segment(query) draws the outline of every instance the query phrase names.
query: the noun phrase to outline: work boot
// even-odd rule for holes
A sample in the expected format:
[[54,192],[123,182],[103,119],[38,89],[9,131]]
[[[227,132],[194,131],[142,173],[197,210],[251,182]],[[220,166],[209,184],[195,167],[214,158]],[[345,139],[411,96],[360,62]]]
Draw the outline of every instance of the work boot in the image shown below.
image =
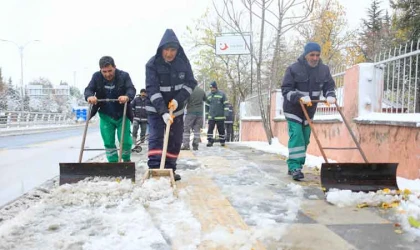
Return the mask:
[[213,145],[213,143],[212,142],[208,142],[206,146],[208,147],[212,147]]
[[175,171],[173,171],[174,176],[174,180],[177,181],[181,180],[181,176],[180,175],[175,173]]
[[225,146],[225,143],[223,142],[222,141],[220,145],[223,147]]
[[301,169],[295,169],[290,171],[292,176],[293,180],[298,181],[304,178],[304,174],[301,171]]
[[190,147],[185,145],[183,145],[180,150],[190,150]]
[[193,145],[193,150],[196,151],[198,150],[198,145]]
[[127,160],[123,160],[123,162],[128,162],[126,163],[131,162],[133,162],[129,159]]

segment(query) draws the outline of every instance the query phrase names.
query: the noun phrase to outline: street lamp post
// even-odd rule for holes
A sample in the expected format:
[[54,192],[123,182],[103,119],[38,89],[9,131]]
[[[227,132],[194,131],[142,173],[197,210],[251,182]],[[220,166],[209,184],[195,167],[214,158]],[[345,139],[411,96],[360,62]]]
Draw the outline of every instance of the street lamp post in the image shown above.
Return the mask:
[[24,111],[24,94],[23,87],[24,83],[23,76],[23,54],[24,48],[32,42],[39,42],[39,40],[32,40],[27,42],[23,45],[20,45],[13,41],[2,39],[0,39],[0,41],[13,43],[19,50],[20,56],[20,60],[21,80],[21,90],[20,92],[22,100],[21,105],[22,111]]

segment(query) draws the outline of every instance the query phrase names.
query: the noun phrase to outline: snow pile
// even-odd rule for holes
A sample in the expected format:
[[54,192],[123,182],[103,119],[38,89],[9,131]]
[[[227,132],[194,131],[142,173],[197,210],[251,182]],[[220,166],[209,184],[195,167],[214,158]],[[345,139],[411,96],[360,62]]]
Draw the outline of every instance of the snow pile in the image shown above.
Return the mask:
[[[172,246],[178,245],[186,248],[183,249],[195,249],[200,242],[200,225],[183,202],[174,196],[168,180],[163,178],[147,180],[142,187],[127,180],[96,178],[91,180],[87,180],[71,185],[63,185],[52,190],[52,192],[38,203],[19,214],[12,219],[3,223],[0,228],[0,249],[68,249],[168,249]],[[174,230],[180,227],[184,230]]]
[[388,194],[382,191],[365,193],[363,192],[352,192],[349,190],[345,190],[331,189],[326,196],[326,200],[331,203],[339,207],[356,206],[369,206],[373,207],[375,206],[379,206],[384,203],[390,204],[396,202],[400,201],[401,197],[395,193],[390,193]]
[[379,207],[382,209],[391,209],[394,213],[394,218],[399,222],[395,224],[397,228],[395,232],[399,232],[400,228],[404,231],[409,233],[413,237],[420,237],[420,180],[409,180],[402,178],[397,178],[398,184],[400,190],[396,191],[387,189],[377,191],[376,193],[372,192],[366,193],[360,192],[356,193],[349,190],[343,190],[331,189],[326,195],[326,200],[331,203],[339,207],[347,207],[351,206],[360,208],[367,207]]

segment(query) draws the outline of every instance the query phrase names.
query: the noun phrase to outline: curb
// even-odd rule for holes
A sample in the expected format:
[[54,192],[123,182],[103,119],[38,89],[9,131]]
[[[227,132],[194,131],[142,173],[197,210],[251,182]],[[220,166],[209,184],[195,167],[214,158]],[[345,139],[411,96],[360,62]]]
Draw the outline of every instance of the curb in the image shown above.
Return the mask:
[[66,125],[55,127],[50,127],[40,128],[42,127],[34,128],[23,128],[18,130],[14,130],[8,131],[7,129],[5,130],[0,130],[0,137],[9,136],[23,135],[30,134],[40,133],[48,131],[57,131],[69,129],[82,127],[86,125],[84,124],[80,124],[78,125]]

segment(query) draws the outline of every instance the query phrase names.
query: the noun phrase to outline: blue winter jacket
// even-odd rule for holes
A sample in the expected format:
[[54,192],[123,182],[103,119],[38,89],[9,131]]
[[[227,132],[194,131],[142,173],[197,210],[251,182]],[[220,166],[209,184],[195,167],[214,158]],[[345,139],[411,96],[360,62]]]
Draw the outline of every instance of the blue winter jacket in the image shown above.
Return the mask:
[[[128,96],[130,101],[134,99],[136,92],[135,88],[128,73],[116,68],[114,81],[116,90],[115,91],[115,98],[118,98],[120,96]],[[105,88],[106,80],[100,71],[94,73],[88,85],[85,89],[84,94],[86,100],[91,96],[95,96],[99,99],[104,99],[109,98]],[[98,102],[98,104],[92,106],[91,117],[93,117],[98,111],[107,115],[117,120],[123,116],[124,105],[117,103],[112,103]],[[133,119],[133,115],[131,107],[130,102],[128,102],[127,107],[127,117],[132,121]]]
[[[146,91],[148,95],[148,102],[146,108],[149,114],[157,114],[161,115],[168,112],[168,105],[171,100],[174,99],[178,102],[178,107],[173,114],[176,116],[183,115],[183,111],[185,103],[188,98],[197,84],[192,71],[190,63],[184,51],[172,29],[167,29],[164,34],[158,47],[156,54],[150,59],[146,65]],[[172,62],[165,62],[162,56],[162,47],[168,43],[175,43],[179,44],[178,52],[175,58]]]
[[[297,122],[306,125],[308,125],[300,104],[300,98],[304,96],[310,96],[311,100],[319,100],[322,92],[324,97],[333,96],[331,97],[336,97],[335,92],[335,83],[330,73],[329,67],[320,61],[316,67],[310,67],[305,59],[302,55],[297,61],[286,69],[281,90],[284,98],[283,107],[284,114],[287,120]],[[309,117],[312,119],[316,111],[317,103],[313,103],[313,106],[307,107]]]

